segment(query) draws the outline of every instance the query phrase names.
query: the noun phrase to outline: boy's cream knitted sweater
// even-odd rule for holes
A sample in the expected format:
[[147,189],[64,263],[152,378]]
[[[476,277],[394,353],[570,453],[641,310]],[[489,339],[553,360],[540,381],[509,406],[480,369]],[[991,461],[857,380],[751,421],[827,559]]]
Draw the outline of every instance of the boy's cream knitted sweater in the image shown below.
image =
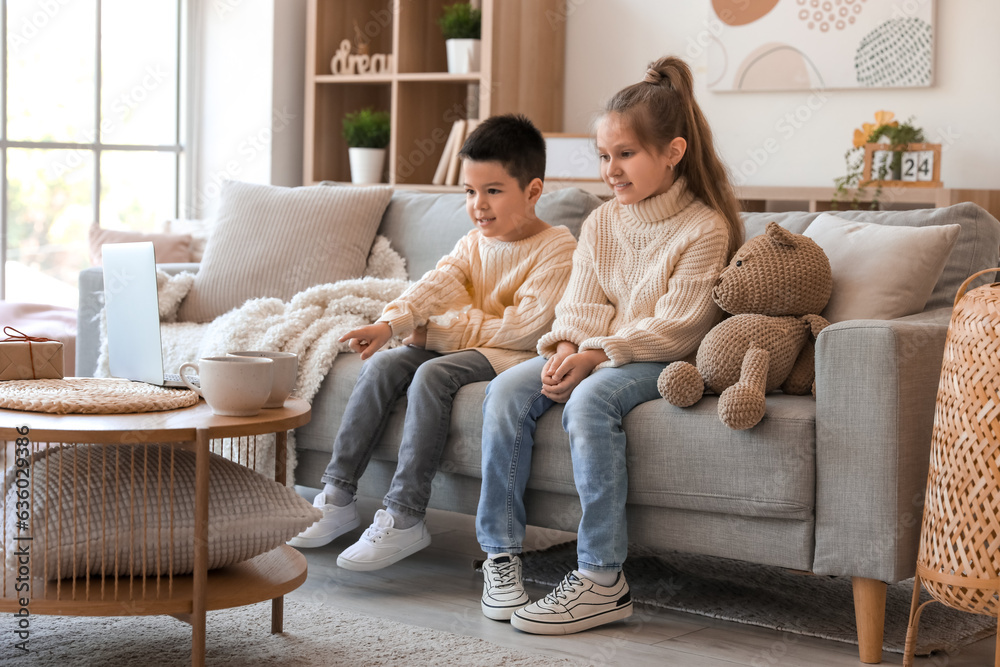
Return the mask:
[[487,358],[497,374],[533,356],[539,337],[548,330],[554,317],[554,311],[569,278],[576,241],[567,227],[551,227],[521,241],[507,242],[487,238],[476,228],[459,240],[452,252],[441,259],[435,269],[428,272],[385,308],[379,321],[387,321],[396,335],[405,336],[418,326],[426,325],[426,349],[443,353],[475,348]]
[[559,341],[568,340],[582,349],[603,349],[610,360],[601,365],[615,367],[632,362],[655,361],[659,362],[683,359],[695,351],[704,335],[721,318],[721,311],[712,299],[712,290],[727,261],[728,231],[723,216],[696,199],[682,177],[665,193],[627,206],[611,200],[594,211],[585,222],[574,258],[571,278],[557,309],[553,330],[539,340],[538,353],[551,357]]

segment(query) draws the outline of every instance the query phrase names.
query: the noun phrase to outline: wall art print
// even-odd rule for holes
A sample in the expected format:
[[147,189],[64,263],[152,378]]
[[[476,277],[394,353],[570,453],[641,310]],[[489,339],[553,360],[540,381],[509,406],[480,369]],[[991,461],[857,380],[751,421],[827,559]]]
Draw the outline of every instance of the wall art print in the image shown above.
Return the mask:
[[924,87],[932,85],[934,21],[935,13],[934,0],[712,0],[708,26],[711,37],[708,53],[708,88],[715,91],[767,91],[813,89]]

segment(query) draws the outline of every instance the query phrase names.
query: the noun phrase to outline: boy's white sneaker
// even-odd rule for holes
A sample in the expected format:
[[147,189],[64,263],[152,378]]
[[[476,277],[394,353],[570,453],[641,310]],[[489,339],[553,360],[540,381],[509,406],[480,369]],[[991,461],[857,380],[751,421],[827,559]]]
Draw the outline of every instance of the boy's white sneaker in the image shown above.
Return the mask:
[[521,559],[517,555],[507,554],[498,554],[485,560],[483,564],[484,588],[481,603],[482,610],[485,616],[493,620],[508,621],[516,610],[528,604],[530,600],[523,587]]
[[296,536],[288,540],[287,544],[297,548],[313,548],[323,546],[331,542],[338,537],[360,526],[360,522],[355,500],[342,507],[327,503],[325,494],[321,492],[314,498],[313,505],[323,511],[323,517]]
[[632,614],[632,602],[629,589],[622,572],[612,587],[601,586],[583,576],[577,571],[573,571],[550,593],[542,599],[514,612],[510,625],[522,631],[535,634],[556,635],[570,634],[626,618]]
[[337,565],[342,568],[357,571],[368,571],[380,569],[392,564],[428,546],[432,541],[423,519],[412,527],[402,530],[395,528],[393,518],[387,511],[380,509],[376,513],[372,524],[357,542],[339,555]]

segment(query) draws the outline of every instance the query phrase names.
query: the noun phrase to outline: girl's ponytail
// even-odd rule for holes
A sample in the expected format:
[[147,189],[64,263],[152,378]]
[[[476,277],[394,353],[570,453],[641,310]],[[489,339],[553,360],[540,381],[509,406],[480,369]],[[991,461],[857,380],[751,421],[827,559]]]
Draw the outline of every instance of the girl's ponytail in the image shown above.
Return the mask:
[[606,106],[606,113],[615,112],[625,119],[643,144],[662,151],[675,137],[683,137],[687,143],[685,155],[674,168],[675,176],[684,176],[692,193],[724,217],[729,228],[729,257],[743,244],[744,230],[738,203],[725,166],[716,153],[711,130],[694,97],[692,72],[682,59],[667,56],[650,64],[642,81],[624,89],[611,98]]

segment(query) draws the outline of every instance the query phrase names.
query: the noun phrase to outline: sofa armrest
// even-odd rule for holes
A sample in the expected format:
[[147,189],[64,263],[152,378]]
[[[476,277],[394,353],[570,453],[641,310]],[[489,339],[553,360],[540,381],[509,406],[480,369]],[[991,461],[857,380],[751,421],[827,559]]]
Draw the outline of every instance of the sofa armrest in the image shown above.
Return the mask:
[[814,570],[817,574],[865,577],[892,583],[914,575],[927,477],[935,404],[946,335],[951,309],[944,308],[894,320],[855,320],[832,324],[819,335],[816,346],[816,536]]
[[[79,297],[77,317],[77,329],[75,375],[82,377],[91,377],[96,369],[100,348],[100,324],[98,319],[103,308],[104,286],[102,266],[86,268],[80,272],[78,281]],[[166,263],[157,265],[157,269],[173,275],[186,271],[196,273],[199,267],[199,263]]]

